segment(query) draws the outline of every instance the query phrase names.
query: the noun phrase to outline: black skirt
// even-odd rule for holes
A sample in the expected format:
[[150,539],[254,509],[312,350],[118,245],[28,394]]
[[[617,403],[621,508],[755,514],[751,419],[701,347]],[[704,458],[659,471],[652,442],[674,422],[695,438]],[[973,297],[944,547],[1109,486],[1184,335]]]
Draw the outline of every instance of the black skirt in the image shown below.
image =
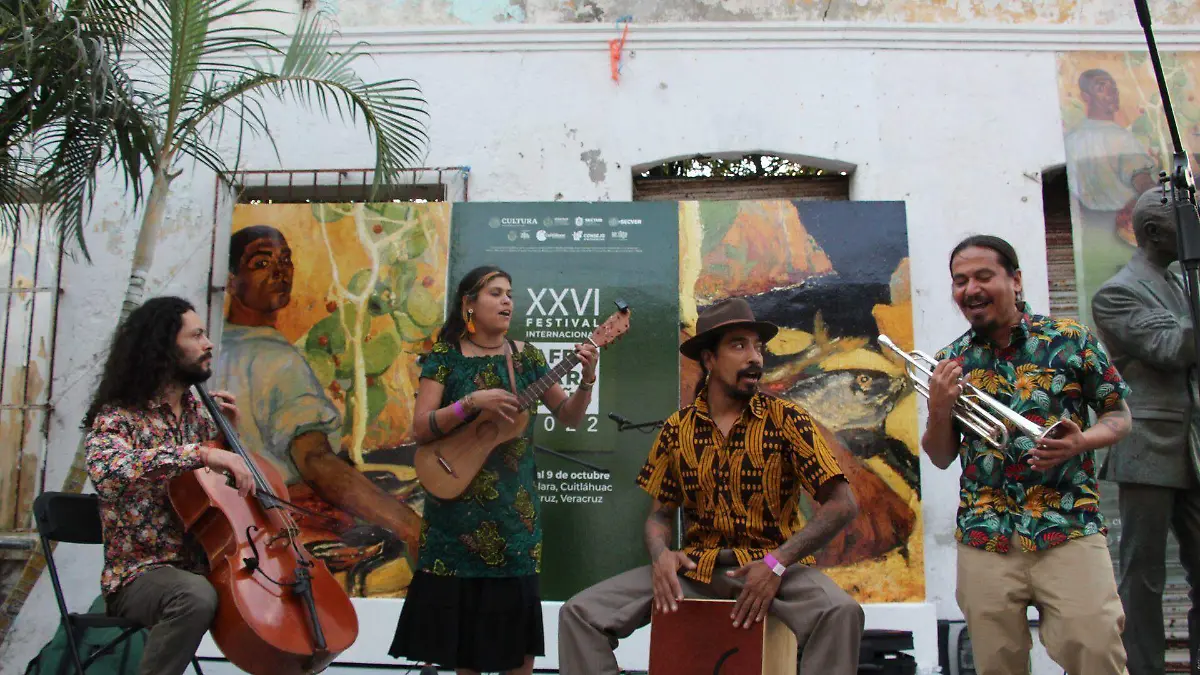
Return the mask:
[[538,576],[499,578],[466,578],[433,575],[418,570],[409,586],[389,654],[397,658],[404,657],[423,664],[434,664],[446,668],[461,668],[484,672],[513,670],[523,665],[527,655],[544,656],[544,637]]

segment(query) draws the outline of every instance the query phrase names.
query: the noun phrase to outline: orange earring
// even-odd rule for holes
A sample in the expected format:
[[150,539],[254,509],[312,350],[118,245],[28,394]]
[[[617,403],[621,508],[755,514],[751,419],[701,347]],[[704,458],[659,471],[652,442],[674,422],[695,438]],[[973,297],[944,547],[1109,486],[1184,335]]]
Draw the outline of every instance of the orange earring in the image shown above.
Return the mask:
[[466,328],[469,334],[475,334],[476,330],[473,320],[473,310],[467,310]]

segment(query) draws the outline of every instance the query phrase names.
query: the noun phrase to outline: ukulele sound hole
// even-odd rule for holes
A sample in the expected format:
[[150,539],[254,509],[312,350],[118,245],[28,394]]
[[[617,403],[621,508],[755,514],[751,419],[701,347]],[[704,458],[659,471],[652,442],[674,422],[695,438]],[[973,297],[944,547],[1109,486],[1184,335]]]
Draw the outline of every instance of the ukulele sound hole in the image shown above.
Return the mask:
[[497,424],[494,421],[486,420],[481,422],[477,428],[476,434],[478,439],[485,441],[489,441],[496,438],[499,434],[499,429]]

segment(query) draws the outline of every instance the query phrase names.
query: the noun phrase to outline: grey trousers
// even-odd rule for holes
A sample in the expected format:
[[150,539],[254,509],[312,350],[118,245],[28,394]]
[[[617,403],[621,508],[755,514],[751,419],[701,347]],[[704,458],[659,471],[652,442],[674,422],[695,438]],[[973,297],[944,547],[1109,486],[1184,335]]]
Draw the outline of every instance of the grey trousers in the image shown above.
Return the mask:
[[1200,571],[1200,489],[1186,490],[1121,482],[1119,486],[1119,506],[1122,523],[1119,545],[1119,581],[1118,590],[1127,619],[1123,639],[1128,658],[1129,675],[1160,675],[1165,672],[1165,638],[1162,605],[1166,574],[1166,545],[1168,527],[1173,528],[1180,550],[1180,558],[1189,588],[1190,607],[1188,613],[1190,673],[1197,673],[1197,651],[1200,646],[1200,612],[1195,591]]
[[[619,675],[618,665],[613,652],[617,642],[650,622],[653,598],[652,567],[644,566],[609,579],[578,593],[561,608],[559,615],[559,675]],[[801,675],[856,675],[858,667],[859,651],[865,615],[860,605],[822,572],[808,567],[792,566],[787,572],[769,611],[793,630],[803,654],[800,665]],[[684,597],[735,599],[743,586],[743,580],[730,578],[724,574],[732,567],[716,567],[711,584],[700,584],[680,575]]]
[[216,613],[218,598],[216,591],[205,577],[165,565],[146,572],[116,591],[107,598],[107,611],[110,615],[138,621],[150,629],[139,668],[139,675],[180,675],[186,671],[201,641],[208,630]]

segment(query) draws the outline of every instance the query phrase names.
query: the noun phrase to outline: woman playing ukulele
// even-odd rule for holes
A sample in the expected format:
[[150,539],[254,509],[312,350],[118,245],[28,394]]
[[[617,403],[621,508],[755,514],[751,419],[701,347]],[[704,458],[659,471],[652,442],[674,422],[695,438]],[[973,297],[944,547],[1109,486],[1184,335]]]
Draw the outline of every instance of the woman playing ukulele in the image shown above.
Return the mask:
[[[494,449],[467,489],[455,500],[443,500],[427,495],[417,570],[410,585],[389,654],[456,670],[461,675],[490,671],[530,674],[536,657],[545,654],[538,576],[542,550],[539,495],[536,490],[532,437],[535,416],[531,415],[524,434]],[[499,268],[487,266],[473,269],[460,281],[447,319],[430,353],[424,357],[412,428],[418,443],[425,443],[442,438],[483,410],[512,421],[518,413],[518,401],[512,390],[521,391],[550,371],[544,355],[537,347],[507,338],[513,309],[511,277]],[[562,424],[575,427],[583,420],[595,378],[597,351],[593,344],[582,344],[575,349],[583,368],[582,385],[569,397],[557,383],[545,391],[541,401]],[[510,383],[508,361],[510,354],[516,383]]]

